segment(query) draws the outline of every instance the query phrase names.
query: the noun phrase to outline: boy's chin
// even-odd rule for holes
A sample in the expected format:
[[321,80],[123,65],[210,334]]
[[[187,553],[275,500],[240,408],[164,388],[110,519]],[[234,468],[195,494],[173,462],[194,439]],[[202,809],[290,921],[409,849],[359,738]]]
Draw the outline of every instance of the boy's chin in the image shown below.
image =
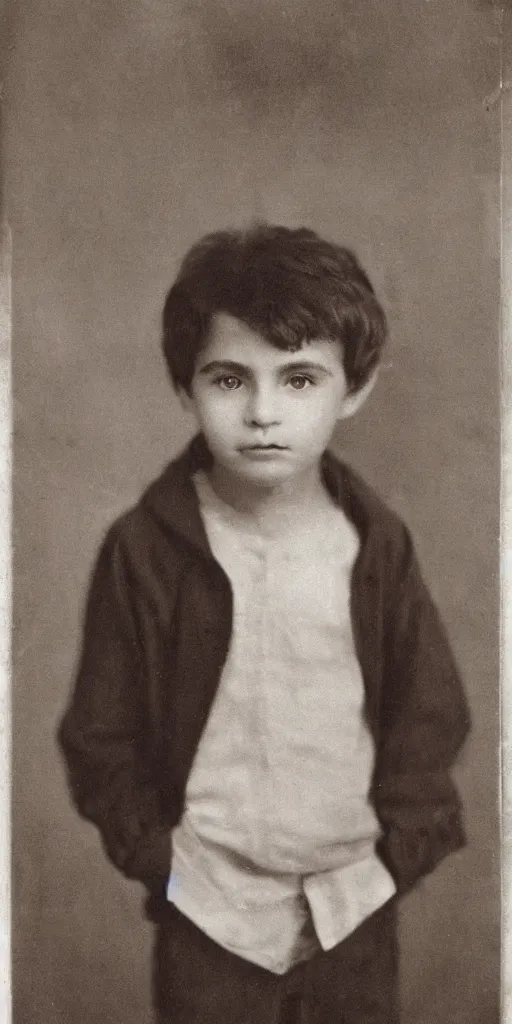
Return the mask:
[[244,462],[233,466],[226,467],[233,480],[241,487],[252,487],[264,490],[270,490],[282,486],[292,484],[295,479],[299,480],[307,471],[307,467],[285,464],[281,462],[272,463]]
[[269,490],[283,485],[293,480],[296,474],[292,473],[261,471],[252,471],[239,476],[240,485],[250,485],[260,488]]

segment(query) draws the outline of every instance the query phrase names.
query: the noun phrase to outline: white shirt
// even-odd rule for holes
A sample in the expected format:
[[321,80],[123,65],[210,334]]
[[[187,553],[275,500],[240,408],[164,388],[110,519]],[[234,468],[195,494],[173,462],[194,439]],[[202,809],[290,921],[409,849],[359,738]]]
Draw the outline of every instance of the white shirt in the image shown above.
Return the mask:
[[319,949],[335,946],[394,894],[395,884],[374,850],[380,828],[368,796],[374,761],[373,742],[363,717],[364,685],[354,647],[350,615],[350,583],[359,543],[356,531],[339,508],[329,505],[311,522],[294,522],[291,529],[264,534],[250,518],[237,512],[217,498],[204,473],[194,478],[211,549],[231,581],[235,600],[231,645],[214,702],[187,782],[184,817],[173,833],[173,862],[167,897],[220,945],[279,974]]

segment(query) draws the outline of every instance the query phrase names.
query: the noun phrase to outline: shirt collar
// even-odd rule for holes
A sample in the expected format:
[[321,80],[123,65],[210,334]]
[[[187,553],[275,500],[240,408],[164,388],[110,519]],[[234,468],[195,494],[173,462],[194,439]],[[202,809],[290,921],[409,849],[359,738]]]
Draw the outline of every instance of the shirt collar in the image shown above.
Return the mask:
[[[213,558],[200,513],[197,495],[193,480],[194,472],[208,470],[212,464],[212,458],[203,435],[198,434],[192,440],[183,453],[166,467],[162,474],[148,489],[142,499],[143,507],[156,517],[164,528],[178,535],[189,545],[200,550],[204,557]],[[337,505],[342,509],[358,531],[361,546],[359,559],[367,575],[372,575],[370,554],[372,529],[375,525],[375,516],[371,515],[372,492],[356,473],[327,449],[322,457],[322,473],[327,488]]]

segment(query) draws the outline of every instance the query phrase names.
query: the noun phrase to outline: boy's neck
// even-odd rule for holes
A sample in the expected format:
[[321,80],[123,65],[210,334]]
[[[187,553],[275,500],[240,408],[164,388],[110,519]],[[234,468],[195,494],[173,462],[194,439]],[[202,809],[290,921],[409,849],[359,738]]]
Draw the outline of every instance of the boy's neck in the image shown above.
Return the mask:
[[222,467],[215,464],[208,474],[210,484],[218,497],[240,514],[255,521],[263,528],[273,529],[291,521],[313,515],[333,503],[323,481],[320,463],[290,480],[270,487],[261,487],[235,477]]

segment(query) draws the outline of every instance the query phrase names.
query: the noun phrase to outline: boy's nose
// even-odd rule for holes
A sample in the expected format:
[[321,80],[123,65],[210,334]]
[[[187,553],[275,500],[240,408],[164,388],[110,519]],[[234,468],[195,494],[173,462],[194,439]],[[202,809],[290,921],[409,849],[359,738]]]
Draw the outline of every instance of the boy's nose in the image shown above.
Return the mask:
[[265,429],[279,424],[280,418],[275,397],[268,392],[262,390],[252,396],[246,411],[246,421],[248,425]]

